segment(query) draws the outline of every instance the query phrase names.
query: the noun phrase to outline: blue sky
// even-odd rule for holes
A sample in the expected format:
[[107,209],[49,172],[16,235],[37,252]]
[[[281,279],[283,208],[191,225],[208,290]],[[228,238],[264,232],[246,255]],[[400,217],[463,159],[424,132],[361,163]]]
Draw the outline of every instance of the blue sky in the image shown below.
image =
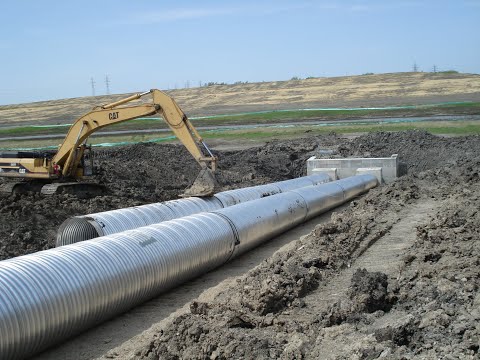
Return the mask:
[[429,1],[334,0],[316,1],[263,0],[223,1],[85,0],[79,1],[20,0],[0,2],[0,104],[16,103],[91,95],[90,77],[96,80],[96,95],[106,93],[105,74],[110,77],[112,94],[159,88],[164,89],[186,86],[187,82],[192,86],[211,81],[219,82],[284,80],[293,77],[354,75],[352,74],[410,71],[415,61],[423,71],[431,71],[435,64],[439,70],[454,69],[463,72],[480,73],[480,0]]

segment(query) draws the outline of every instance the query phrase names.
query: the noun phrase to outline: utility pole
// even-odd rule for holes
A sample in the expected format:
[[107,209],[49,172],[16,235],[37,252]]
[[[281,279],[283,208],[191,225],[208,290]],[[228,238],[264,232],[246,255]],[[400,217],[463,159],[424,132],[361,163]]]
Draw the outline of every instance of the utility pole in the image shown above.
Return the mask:
[[96,84],[92,76],[90,80],[91,84],[92,96],[95,96],[95,84]]
[[413,72],[418,72],[418,67],[416,62],[414,62],[413,67]]
[[108,95],[110,95],[110,82],[109,77],[107,74],[105,77],[106,93]]

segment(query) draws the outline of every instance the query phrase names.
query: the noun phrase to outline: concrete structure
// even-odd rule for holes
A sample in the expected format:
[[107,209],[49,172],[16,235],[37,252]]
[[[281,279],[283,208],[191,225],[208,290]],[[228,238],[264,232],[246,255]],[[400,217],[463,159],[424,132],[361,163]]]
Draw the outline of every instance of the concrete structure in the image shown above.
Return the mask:
[[389,183],[395,180],[400,175],[399,168],[399,160],[397,154],[393,154],[391,157],[381,158],[337,158],[333,159],[323,158],[319,158],[313,156],[307,160],[307,175],[312,175],[318,173],[325,173],[329,175],[332,181],[356,175],[369,173],[377,177],[380,183]]

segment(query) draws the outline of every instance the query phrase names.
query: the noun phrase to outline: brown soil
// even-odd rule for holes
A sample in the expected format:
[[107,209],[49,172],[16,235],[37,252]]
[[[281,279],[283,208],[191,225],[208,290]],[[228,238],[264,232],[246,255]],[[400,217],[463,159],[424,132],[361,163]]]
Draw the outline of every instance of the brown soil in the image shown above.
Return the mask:
[[[478,157],[467,159],[462,158],[462,167],[438,167],[439,163],[431,170],[406,176],[394,183],[371,191],[344,211],[333,216],[330,222],[319,226],[307,237],[296,242],[290,251],[278,252],[262,264],[238,279],[236,283],[208,302],[192,301],[189,313],[174,318],[150,343],[137,351],[137,358],[147,359],[208,358],[218,359],[235,358],[307,358],[311,359],[438,358],[478,358],[480,331],[478,326],[480,297],[478,290],[480,283],[479,257],[480,193]],[[411,133],[407,136],[414,147],[427,134]],[[470,138],[471,144],[477,153],[480,145],[478,138]],[[342,287],[344,277],[351,282]],[[384,272],[369,271],[380,267]],[[454,157],[454,148],[449,149]]]
[[[7,197],[0,197],[0,260],[53,247],[55,242],[56,231],[61,223],[71,216],[173,199],[178,197],[194,180],[200,169],[183,146],[166,144],[162,145],[142,144],[98,151],[96,156],[98,170],[97,181],[105,185],[108,190],[106,195],[88,199],[79,199],[69,195],[57,195],[46,197],[36,194],[17,194]],[[218,176],[219,181],[223,189],[256,185],[301,176],[305,170],[305,162],[317,146],[317,141],[321,138],[323,143],[334,143],[340,141],[334,136],[327,136],[317,139],[293,141],[274,142],[262,147],[238,151],[222,151],[218,154],[220,158]]]
[[[189,311],[174,315],[128,351],[111,350],[104,357],[158,359],[196,358],[200,359],[253,358],[367,359],[380,358],[477,358],[479,347],[480,269],[479,265],[480,185],[480,137],[439,138],[420,131],[393,133],[373,133],[349,140],[332,135],[288,141],[275,141],[261,147],[232,152],[220,151],[220,179],[225,188],[245,186],[294,177],[303,174],[306,158],[322,149],[333,150],[335,156],[368,155],[385,157],[397,152],[411,172],[394,183],[374,189],[342,210],[334,213],[329,221],[319,225],[307,236],[270,256],[249,272],[230,276],[228,285],[210,297],[188,301]],[[100,180],[111,190],[109,195],[81,201],[70,196],[41,197],[37,195],[21,195],[0,199],[0,228],[1,259],[52,247],[56,228],[68,216],[173,198],[195,178],[197,168],[180,146],[172,145],[137,145],[99,152]],[[70,359],[93,358],[86,356],[71,354]],[[128,316],[121,321],[128,331]]]

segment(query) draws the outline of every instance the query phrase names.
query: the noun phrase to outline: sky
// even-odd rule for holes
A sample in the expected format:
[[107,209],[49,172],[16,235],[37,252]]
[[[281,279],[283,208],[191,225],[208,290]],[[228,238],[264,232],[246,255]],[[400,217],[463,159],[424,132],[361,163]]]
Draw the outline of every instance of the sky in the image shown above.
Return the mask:
[[27,0],[0,1],[0,105],[92,95],[91,78],[95,80],[95,94],[99,95],[107,93],[105,77],[109,77],[111,94],[143,91],[152,88],[168,89],[197,86],[207,82],[266,81],[285,80],[295,77],[318,77],[411,71],[415,62],[421,71],[432,71],[434,64],[438,70],[455,70],[468,73],[480,73],[480,0],[420,0],[416,1],[360,0],[317,0],[259,0],[225,1],[85,0],[79,1]]

